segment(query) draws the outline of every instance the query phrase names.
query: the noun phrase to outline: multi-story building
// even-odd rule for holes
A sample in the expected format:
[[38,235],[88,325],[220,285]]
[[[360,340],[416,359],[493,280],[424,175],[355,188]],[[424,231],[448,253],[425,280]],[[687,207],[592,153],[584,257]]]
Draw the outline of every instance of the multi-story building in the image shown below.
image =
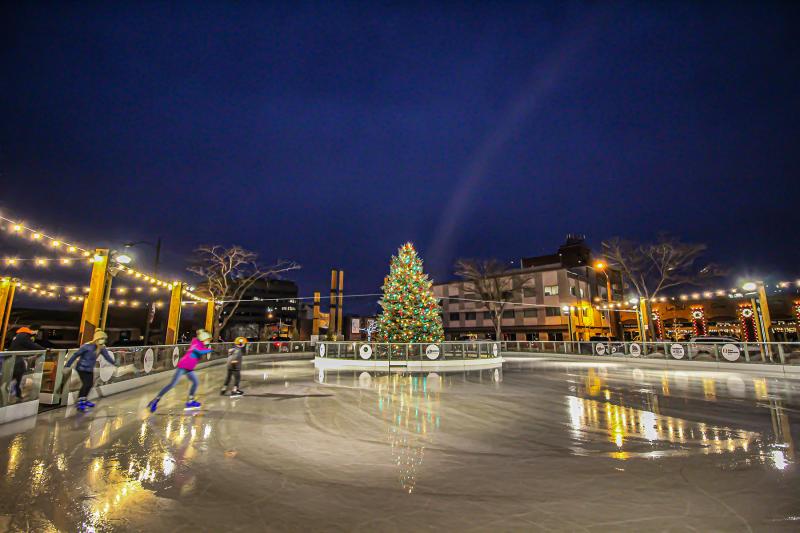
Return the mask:
[[241,302],[228,322],[222,334],[223,338],[228,339],[238,336],[243,336],[253,339],[259,338],[268,339],[275,337],[290,337],[296,327],[298,318],[298,286],[291,280],[258,280],[244,294]]
[[[622,283],[617,272],[606,269],[599,272],[594,266],[594,258],[583,237],[570,235],[556,254],[521,259],[518,267],[510,270],[501,276],[509,281],[502,282],[510,288],[502,300],[507,302],[501,321],[503,337],[507,340],[568,340],[572,329],[574,339],[586,340],[595,335],[614,335],[619,328],[617,314],[597,310],[594,304],[601,300],[608,301],[607,286],[611,285],[612,301],[622,301]],[[461,279],[434,285],[434,293],[441,301],[445,334],[448,340],[467,338],[494,338],[495,330],[490,309],[475,294],[470,282]],[[605,277],[607,272],[610,277],[609,284]]]

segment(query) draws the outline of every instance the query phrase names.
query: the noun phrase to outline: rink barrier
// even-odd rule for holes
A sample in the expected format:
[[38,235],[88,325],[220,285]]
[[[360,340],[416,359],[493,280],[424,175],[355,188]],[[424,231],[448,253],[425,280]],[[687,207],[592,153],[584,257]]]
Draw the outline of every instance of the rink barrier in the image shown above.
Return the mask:
[[410,363],[445,363],[449,361],[475,361],[500,358],[502,354],[502,343],[493,341],[475,341],[457,342],[453,341],[422,343],[388,343],[378,342],[344,341],[333,342],[323,341],[316,344],[315,360],[340,360],[359,361],[363,363],[376,362],[387,362],[391,365],[406,366]]
[[648,360],[659,360],[669,362],[687,362],[702,366],[724,367],[726,365],[752,365],[780,367],[800,366],[800,342],[772,342],[768,343],[726,342],[635,342],[545,341],[502,341],[502,349],[504,353],[524,353],[548,355],[565,355],[598,357],[608,359],[622,358],[641,361]]
[[[35,415],[38,411],[40,390],[43,366],[45,358],[44,351],[18,351],[16,352],[0,352],[0,424],[22,419]],[[25,360],[26,369],[18,383],[14,379],[13,370],[19,359]],[[21,399],[18,399],[15,392],[17,386],[21,386]]]
[[[36,414],[40,403],[47,405],[69,405],[75,402],[80,383],[76,371],[63,365],[77,349],[50,350],[31,352],[0,352],[2,359],[2,403],[0,407],[0,423],[18,419]],[[90,397],[103,397],[146,385],[162,378],[176,367],[178,361],[188,349],[189,344],[107,348],[119,366],[112,365],[100,356],[95,369],[95,386]],[[307,341],[266,341],[248,343],[245,348],[247,358],[268,359],[272,356],[279,356],[280,360],[311,359],[314,347]],[[9,386],[16,357],[24,357],[35,360],[35,365],[29,367],[23,380],[23,401],[19,402],[12,398]],[[213,351],[198,364],[199,368],[225,363],[229,349],[234,347],[234,343],[214,343],[210,345]]]

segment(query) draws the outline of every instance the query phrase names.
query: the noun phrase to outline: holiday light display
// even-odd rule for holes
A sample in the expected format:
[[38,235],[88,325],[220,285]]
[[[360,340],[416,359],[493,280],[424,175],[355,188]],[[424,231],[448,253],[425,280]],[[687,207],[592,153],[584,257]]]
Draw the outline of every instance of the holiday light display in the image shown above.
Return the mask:
[[704,309],[702,306],[691,306],[691,314],[694,336],[704,336],[708,334],[707,324]]
[[661,319],[660,313],[658,310],[654,310],[651,314],[651,318],[653,322],[656,334],[656,339],[664,339],[664,332],[663,323]]
[[756,342],[758,339],[755,322],[754,311],[751,305],[747,304],[745,305],[740,305],[738,310],[742,331],[742,335],[745,342]]
[[439,306],[432,290],[432,283],[423,272],[422,262],[411,243],[407,243],[398,250],[398,255],[392,257],[389,275],[385,278],[383,288],[384,293],[380,304],[384,311],[378,318],[377,341],[382,342],[404,343],[421,342],[441,342],[444,338]]

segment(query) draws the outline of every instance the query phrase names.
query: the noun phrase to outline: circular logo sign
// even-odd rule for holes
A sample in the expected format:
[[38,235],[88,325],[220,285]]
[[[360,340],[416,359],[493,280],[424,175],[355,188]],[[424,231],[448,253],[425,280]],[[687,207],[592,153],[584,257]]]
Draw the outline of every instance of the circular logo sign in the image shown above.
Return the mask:
[[372,355],[372,350],[371,346],[367,344],[363,344],[359,349],[359,354],[361,358],[365,360],[369,359]]
[[734,344],[730,343],[725,343],[721,348],[721,352],[723,357],[727,360],[732,362],[738,360],[741,353],[739,347]]
[[180,354],[179,348],[177,346],[173,348],[172,357],[173,366],[176,367],[178,363]]
[[746,308],[742,309],[741,313],[744,318],[751,318],[753,315],[753,310],[749,308]]
[[320,344],[318,349],[320,358],[321,357],[325,357],[326,353],[326,348],[324,344]]
[[654,321],[658,321],[659,319],[659,315],[657,313],[653,312],[651,315],[652,320]]
[[641,356],[641,346],[637,343],[631,343],[629,347],[629,352],[631,356],[637,357]]
[[670,353],[674,359],[681,359],[685,356],[685,351],[684,347],[680,344],[675,343],[670,346]]
[[150,373],[152,370],[154,362],[154,353],[152,348],[148,348],[145,353],[143,357],[143,368],[146,373]]
[[[101,381],[108,382],[114,375],[116,369],[115,365],[108,362],[105,358],[101,356],[100,361],[99,376]],[[115,360],[114,352],[108,351],[109,355]]]
[[499,345],[496,343],[494,343],[492,347],[492,351],[494,356],[497,357],[499,354]]
[[426,346],[426,352],[425,352],[428,359],[433,360],[439,359],[438,358],[440,354],[440,350],[439,347],[433,344]]
[[692,317],[697,320],[701,319],[703,318],[703,314],[702,311],[698,310],[696,310],[692,312]]
[[602,343],[597,343],[595,346],[595,350],[598,355],[605,355],[606,351],[606,346]]

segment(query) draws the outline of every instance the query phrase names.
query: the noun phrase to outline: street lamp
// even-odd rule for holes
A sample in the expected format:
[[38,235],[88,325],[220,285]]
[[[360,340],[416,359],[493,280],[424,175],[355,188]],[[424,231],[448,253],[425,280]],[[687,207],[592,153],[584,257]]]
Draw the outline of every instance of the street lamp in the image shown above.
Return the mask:
[[[595,270],[603,272],[606,278],[607,300],[610,308],[612,307],[613,299],[609,273],[607,269],[607,264],[601,261],[598,261],[593,265]],[[615,320],[612,311],[608,310],[608,317],[610,336],[614,338]]]
[[[129,249],[141,244],[152,246],[155,248],[155,254],[153,272],[153,278],[157,278],[158,274],[158,269],[160,262],[160,255],[162,242],[161,237],[158,237],[155,244],[147,241],[138,241],[125,243],[124,247]],[[146,319],[144,331],[144,340],[145,344],[149,344],[149,340],[151,319],[151,315],[154,316],[155,307],[152,301],[147,301],[145,308],[146,308]],[[122,254],[129,259],[127,262],[130,262],[130,256]],[[120,262],[119,260],[121,256],[117,256],[117,260]]]
[[771,336],[771,319],[765,285],[763,281],[759,280],[746,281],[742,285],[742,289],[751,295],[751,303],[755,312],[755,317],[762,343],[768,343],[772,341]]
[[572,312],[575,308],[574,306],[562,305],[562,311],[567,314],[568,318],[568,325],[570,341],[571,343],[574,339],[573,329],[572,316]]

